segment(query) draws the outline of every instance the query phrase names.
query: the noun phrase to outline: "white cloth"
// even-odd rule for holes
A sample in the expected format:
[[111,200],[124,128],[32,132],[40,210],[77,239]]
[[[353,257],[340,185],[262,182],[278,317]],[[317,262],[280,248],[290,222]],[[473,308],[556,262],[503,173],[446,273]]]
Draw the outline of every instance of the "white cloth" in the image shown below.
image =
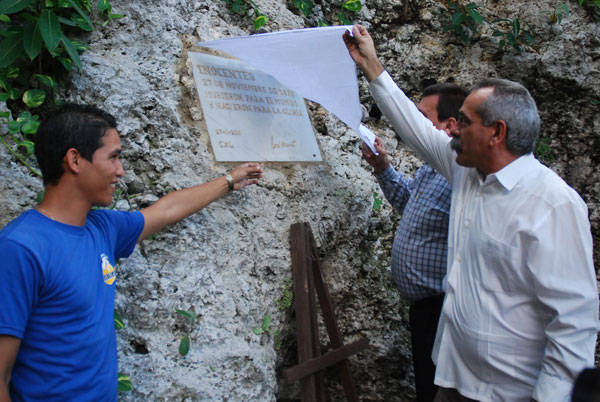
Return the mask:
[[329,27],[300,29],[253,35],[245,37],[228,38],[198,43],[199,46],[222,50],[244,61],[258,69],[272,76],[284,85],[303,97],[320,104],[357,132],[375,153],[373,144],[375,136],[365,127],[361,125],[362,111],[360,104],[355,63],[349,55],[342,37],[345,31],[351,31],[352,26],[333,26]]
[[592,241],[586,205],[575,191],[559,177],[529,154],[519,158],[484,180],[476,169],[462,167],[455,163],[456,155],[449,146],[449,138],[440,134],[395,84],[385,71],[369,85],[378,105],[403,140],[450,181],[453,189],[449,231],[448,272],[445,281],[446,296],[432,356],[437,365],[435,382],[440,386],[457,389],[463,396],[482,401],[529,401],[531,397],[544,402],[569,401],[574,378],[584,367],[594,366],[594,352],[597,332],[600,328],[598,317],[598,291],[592,257]]

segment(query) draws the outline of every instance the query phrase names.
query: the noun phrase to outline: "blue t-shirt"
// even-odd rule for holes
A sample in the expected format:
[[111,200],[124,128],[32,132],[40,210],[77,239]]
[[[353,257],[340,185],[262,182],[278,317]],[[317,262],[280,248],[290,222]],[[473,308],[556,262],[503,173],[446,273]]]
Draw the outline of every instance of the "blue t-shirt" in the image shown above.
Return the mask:
[[0,231],[0,333],[21,338],[21,344],[11,375],[10,394],[13,401],[38,400],[117,401],[117,359],[113,312],[117,259],[130,255],[144,226],[144,218],[140,212],[123,212],[102,210],[90,211],[85,226],[72,226],[53,221],[33,209],[25,212]]

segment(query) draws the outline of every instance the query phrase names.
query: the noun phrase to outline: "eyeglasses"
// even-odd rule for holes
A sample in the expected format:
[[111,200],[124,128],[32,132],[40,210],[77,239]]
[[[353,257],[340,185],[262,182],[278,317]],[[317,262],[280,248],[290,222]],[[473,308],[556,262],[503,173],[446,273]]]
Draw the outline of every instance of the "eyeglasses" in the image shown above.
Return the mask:
[[457,119],[457,123],[459,128],[465,128],[473,123],[472,122],[470,119],[469,119],[463,114],[459,112],[459,115]]

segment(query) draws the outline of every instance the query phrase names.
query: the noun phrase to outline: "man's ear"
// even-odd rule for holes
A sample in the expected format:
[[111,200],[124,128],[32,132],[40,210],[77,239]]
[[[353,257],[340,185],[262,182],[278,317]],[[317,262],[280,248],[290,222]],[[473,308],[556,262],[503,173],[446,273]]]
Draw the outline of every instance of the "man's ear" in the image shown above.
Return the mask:
[[454,131],[458,129],[458,124],[457,119],[453,117],[449,117],[445,122],[444,120],[444,126],[443,130],[445,131],[448,136],[451,136]]
[[502,143],[506,146],[507,134],[507,128],[505,120],[498,120],[490,127],[494,129],[494,134],[490,137],[490,145],[495,146]]
[[78,150],[74,148],[69,148],[64,156],[63,160],[65,167],[65,172],[70,172],[76,174],[80,173],[81,167],[82,157]]

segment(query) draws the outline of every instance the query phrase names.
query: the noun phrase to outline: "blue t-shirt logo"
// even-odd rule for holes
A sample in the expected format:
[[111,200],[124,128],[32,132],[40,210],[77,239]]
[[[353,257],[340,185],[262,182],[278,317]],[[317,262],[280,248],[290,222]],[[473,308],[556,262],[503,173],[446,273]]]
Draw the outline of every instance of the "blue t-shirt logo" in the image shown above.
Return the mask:
[[114,282],[116,278],[116,273],[114,268],[110,263],[108,257],[103,253],[101,254],[102,266],[102,270],[104,282],[108,285],[112,285]]

